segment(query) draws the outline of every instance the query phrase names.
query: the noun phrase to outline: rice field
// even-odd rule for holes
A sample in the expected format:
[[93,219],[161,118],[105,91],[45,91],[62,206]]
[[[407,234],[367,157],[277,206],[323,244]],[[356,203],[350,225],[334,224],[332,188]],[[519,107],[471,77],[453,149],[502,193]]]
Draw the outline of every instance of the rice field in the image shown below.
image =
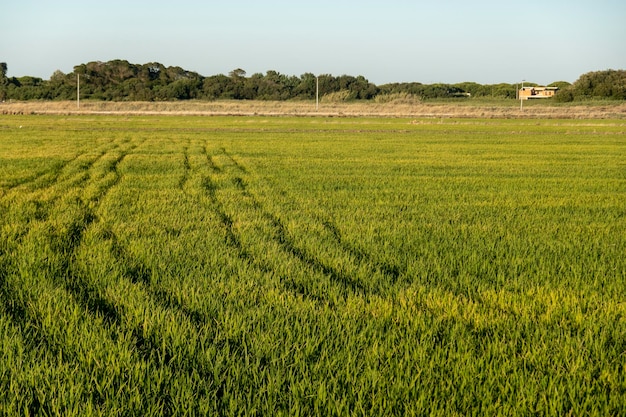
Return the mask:
[[0,415],[84,416],[307,415],[341,416],[410,415],[626,415],[626,125],[623,120],[279,117],[68,115],[1,115],[0,128]]

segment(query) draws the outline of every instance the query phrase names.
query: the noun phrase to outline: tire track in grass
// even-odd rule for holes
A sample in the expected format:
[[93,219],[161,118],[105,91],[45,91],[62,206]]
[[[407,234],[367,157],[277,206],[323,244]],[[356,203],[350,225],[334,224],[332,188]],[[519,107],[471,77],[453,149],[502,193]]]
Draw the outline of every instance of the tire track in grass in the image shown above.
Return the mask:
[[[321,260],[313,254],[298,245],[293,238],[290,237],[286,227],[279,217],[265,209],[256,197],[248,190],[246,182],[241,176],[235,175],[231,175],[231,182],[241,195],[249,199],[253,208],[266,220],[273,230],[272,234],[268,237],[276,242],[282,249],[286,253],[311,269],[317,271],[326,276],[333,282],[341,286],[345,290],[362,296],[377,292],[373,289],[368,287],[354,277],[339,270]],[[233,169],[243,175],[248,174],[248,169],[222,147],[219,152],[224,155],[228,160]],[[303,288],[291,279],[284,285],[292,290],[296,290],[300,293]],[[225,167],[220,170],[225,173],[228,167]],[[344,297],[348,294],[343,293]]]
[[[34,185],[34,189],[26,191],[31,194],[57,186],[61,183],[70,181],[72,178],[71,176],[64,180],[59,180],[64,173],[62,172],[72,167],[73,162],[74,163],[87,154],[87,152],[77,155],[71,159],[55,165],[53,168],[40,174],[35,175],[24,181],[21,181],[8,187],[0,198],[5,199],[10,196],[10,191],[22,191],[16,189],[22,186]],[[77,174],[82,175],[84,174],[83,169],[81,169]],[[98,156],[101,157],[102,153]]]
[[[63,229],[52,233],[50,237],[50,243],[53,250],[61,256],[61,261],[59,267],[61,274],[56,275],[58,282],[82,305],[92,314],[102,316],[105,322],[110,325],[120,325],[123,312],[105,296],[100,293],[101,288],[96,284],[90,281],[86,275],[75,266],[77,251],[82,242],[85,233],[90,226],[99,221],[96,211],[100,203],[113,188],[120,183],[122,177],[118,169],[119,164],[139,145],[133,144],[106,165],[105,170],[114,174],[113,179],[105,182],[94,195],[88,199],[90,205],[78,197],[71,203],[77,211],[70,223]],[[59,277],[66,277],[60,280]]]
[[[330,279],[360,295],[366,295],[372,291],[356,278],[344,273],[325,263],[306,250],[298,246],[290,236],[284,224],[279,217],[265,209],[255,196],[250,193],[244,180],[240,177],[234,177],[232,181],[235,185],[244,195],[252,200],[253,206],[259,210],[263,217],[270,222],[276,233],[274,237],[287,252],[304,263],[330,277]],[[222,148],[222,153],[227,156],[235,168],[243,174],[248,174],[248,169]]]
[[[207,323],[211,322],[212,318],[199,311],[193,309],[178,300],[175,295],[154,281],[155,271],[143,262],[134,257],[126,245],[119,239],[110,226],[100,224],[102,229],[99,233],[99,239],[109,242],[111,255],[117,265],[121,266],[121,277],[136,285],[138,289],[157,304],[165,309],[173,310],[181,314],[195,326],[196,330],[205,329]],[[77,283],[76,287],[72,286],[68,290],[76,295],[92,314],[106,314],[109,325],[120,324],[124,309],[116,307],[104,298],[95,298],[96,291],[78,274],[74,273],[70,278]],[[117,166],[126,156],[129,152],[125,152],[112,162],[108,169],[115,173],[115,178],[107,188],[103,188],[100,193],[92,197],[90,201],[96,202],[95,210],[100,201],[108,192],[114,186],[121,180],[121,176],[117,170]],[[146,340],[140,328],[132,329],[135,347],[140,351],[145,353]],[[67,238],[71,241],[79,241],[86,227],[81,232],[80,227],[75,227],[74,238]],[[73,252],[72,245],[68,245],[66,252]],[[79,293],[78,288],[88,288]],[[133,145],[130,150],[135,148],[139,145]]]
[[[155,271],[149,266],[132,255],[127,246],[120,240],[111,227],[105,225],[99,235],[101,239],[109,242],[111,247],[110,251],[117,264],[122,266],[122,276],[134,284],[140,286],[158,305],[178,311],[185,316],[199,329],[207,323],[211,319],[199,312],[188,307],[183,304],[172,294],[167,289],[163,288],[154,282],[153,278]],[[185,184],[191,174],[191,168],[188,155],[188,146],[184,148]],[[127,154],[123,154],[113,162],[113,164],[109,169],[116,172],[116,178],[111,187],[115,185],[121,180],[121,176],[117,172],[117,166],[124,158]],[[100,200],[101,196],[96,196],[92,200]],[[135,145],[130,148],[133,149],[139,145]]]
[[215,182],[208,176],[204,176],[202,179],[201,185],[212,204],[213,208],[219,219],[221,225],[225,233],[225,240],[228,245],[235,248],[242,258],[249,259],[252,257],[245,250],[239,238],[234,230],[232,218],[227,214],[217,196],[216,192],[218,188]]
[[179,181],[178,186],[180,190],[183,190],[185,185],[188,181],[191,169],[189,158],[189,139],[186,144],[183,148],[183,159],[182,163],[183,167],[183,173]]
[[[118,238],[110,227],[101,224],[102,228],[99,238],[105,241],[109,241],[111,255],[117,264],[121,266],[120,277],[136,285],[139,294],[151,299],[159,306],[175,315],[181,314],[179,320],[184,317],[181,322],[189,321],[193,326],[196,332],[207,331],[206,325],[211,319],[192,309],[178,301],[174,295],[154,282],[154,271],[147,265],[132,255],[127,246]],[[180,358],[180,347],[170,346],[159,331],[145,326],[139,321],[133,326],[127,329],[132,339],[131,346],[136,357],[159,368],[167,369],[173,376],[182,372],[192,377],[210,381],[214,376],[211,365],[201,356],[187,352],[184,358]],[[162,385],[159,397],[165,414],[171,413],[174,406],[173,398],[175,394],[170,391],[169,385]],[[116,168],[126,155],[125,153],[115,160],[109,169],[116,172],[116,177],[109,188],[102,191],[100,196],[96,196],[92,200],[99,201],[115,185],[122,179]],[[106,325],[111,326],[122,326],[121,318],[130,306],[113,306],[119,313],[111,315],[112,320]],[[220,392],[224,393],[226,389],[222,388]]]
[[30,184],[34,184],[41,182],[40,186],[35,189],[44,188],[56,182],[60,174],[66,167],[79,158],[88,152],[84,152],[78,154],[71,158],[66,160],[63,160],[53,165],[50,169],[31,175],[27,177],[15,180],[3,189],[3,198],[10,191],[16,188]]
[[336,282],[349,289],[353,292],[359,295],[366,295],[371,292],[374,292],[358,280],[347,274],[345,274],[333,267],[323,262],[305,249],[299,247],[292,238],[290,238],[286,228],[280,219],[273,214],[266,211],[262,210],[262,214],[272,225],[275,228],[276,234],[275,238],[286,251],[302,262],[321,272],[329,277],[332,281]]
[[[117,263],[123,265],[121,277],[135,284],[138,292],[151,299],[165,312],[172,315],[179,323],[190,323],[197,335],[187,334],[186,344],[171,344],[170,335],[162,333],[159,324],[146,326],[138,315],[134,320],[135,324],[129,328],[133,352],[140,360],[152,364],[159,369],[166,369],[173,375],[183,374],[207,383],[208,387],[202,388],[214,393],[214,397],[220,402],[227,391],[224,377],[216,378],[216,372],[210,358],[205,355],[203,348],[199,348],[193,338],[202,336],[203,340],[214,340],[217,336],[215,328],[208,326],[211,322],[212,318],[185,305],[166,289],[159,286],[153,279],[154,270],[133,256],[128,249],[109,228],[105,228],[103,239],[111,240],[111,252]],[[171,410],[174,405],[171,392],[168,387],[161,387],[163,391],[159,396],[165,409]],[[221,349],[244,352],[243,348],[238,348],[233,340],[229,339],[221,344]]]
[[[235,230],[233,219],[227,214],[223,205],[218,198],[216,192],[218,187],[210,178],[205,176],[202,182],[204,190],[211,202],[211,209],[217,214],[221,227],[225,234],[225,243],[234,250],[237,256],[249,264],[257,268],[262,272],[268,274],[273,274],[276,272],[272,266],[255,255],[246,249]],[[307,289],[305,285],[284,275],[280,275],[280,280],[287,289],[318,303],[330,302],[323,297],[313,293]],[[216,167],[218,172],[222,172],[222,168]]]
[[59,269],[60,274],[55,274],[55,281],[62,285],[70,294],[94,316],[101,316],[107,324],[120,324],[122,314],[114,304],[101,294],[101,288],[81,272],[74,264],[77,249],[81,244],[85,231],[98,219],[93,211],[78,199],[77,204],[79,212],[67,229],[50,236],[53,250],[61,255]]
[[49,191],[54,187],[61,187],[66,181],[71,185],[79,185],[87,180],[84,171],[90,168],[100,159],[106,154],[106,151],[101,151],[96,158],[87,162],[81,164],[82,168],[81,170],[68,176],[66,180],[62,181],[57,181],[62,174],[62,170],[69,166],[69,164],[87,153],[80,154],[63,164],[54,174],[55,181],[47,183],[45,187],[38,188],[30,192],[31,195],[25,195],[26,198],[22,205],[27,205],[24,208],[20,207],[20,212],[26,215],[21,219],[24,223],[20,229],[20,233],[13,236],[12,243],[16,245],[21,244],[23,237],[31,231],[33,221],[46,223],[50,217],[50,210],[62,197],[61,192],[55,192],[49,200],[38,199],[36,194],[47,190]]
[[[52,252],[58,256],[58,262],[46,262],[53,283],[63,288],[92,314],[101,316],[106,323],[120,323],[121,314],[111,302],[99,294],[99,288],[87,280],[73,265],[76,258],[76,250],[80,244],[84,234],[88,227],[98,219],[95,213],[96,206],[92,208],[80,198],[76,197],[68,202],[66,209],[71,209],[75,211],[70,222],[61,226],[47,228],[45,238]],[[115,173],[115,178],[111,183],[101,188],[98,194],[92,197],[89,201],[98,202],[119,182],[120,175],[117,171],[117,166],[131,150],[132,146],[129,150],[121,152],[115,160],[111,161],[106,169]],[[107,153],[100,153],[95,159],[82,164],[82,170],[67,178],[74,188],[82,187],[90,176],[83,173],[84,169],[91,169],[97,161],[104,157]],[[61,199],[61,195],[55,195],[43,213],[36,213],[34,220],[45,222],[49,221],[51,208],[58,205]],[[18,251],[24,237],[30,232],[31,225],[29,220],[18,240],[14,242],[16,251]],[[11,289],[5,279],[3,285],[8,299],[12,299],[9,294],[16,296],[15,289]],[[16,311],[18,315],[24,316],[27,312],[27,305],[18,306]]]
[[22,178],[16,179],[12,181],[0,189],[3,193],[1,197],[7,194],[12,190],[21,186],[32,183],[36,183],[37,181],[41,180],[47,176],[51,177],[50,179],[46,179],[46,182],[54,182],[54,174],[61,170],[75,159],[80,156],[80,154],[71,159],[66,161],[62,161],[54,165],[48,170],[33,174],[29,176]]
[[344,251],[350,254],[361,263],[365,263],[373,266],[373,269],[379,271],[389,278],[392,285],[396,284],[405,275],[407,271],[397,265],[383,261],[374,259],[372,255],[363,249],[352,243],[345,240],[336,224],[330,219],[319,219],[320,222]]
[[[49,212],[62,197],[63,191],[54,189],[59,188],[63,189],[76,188],[87,182],[89,178],[88,170],[92,167],[109,152],[120,147],[116,144],[105,144],[98,152],[96,157],[85,161],[80,159],[86,155],[94,152],[85,152],[76,156],[62,165],[54,173],[48,172],[43,176],[49,176],[46,180],[33,189],[26,192],[19,190],[17,186],[13,188],[14,193],[5,193],[0,199],[0,201],[6,201],[11,204],[10,199],[15,197],[15,193],[19,192],[20,200],[24,201],[19,203],[25,206],[21,214],[26,214],[26,221],[28,225],[33,221],[39,221],[44,222],[48,220],[49,216]],[[29,227],[23,227],[15,238],[23,236],[28,232]],[[24,183],[20,185],[25,185],[28,183]]]
[[[201,185],[211,204],[211,209],[217,216],[222,229],[225,235],[225,243],[235,251],[237,256],[248,263],[257,267],[261,271],[265,273],[269,273],[273,272],[269,266],[263,263],[252,254],[246,250],[235,230],[232,217],[226,212],[224,207],[217,195],[218,187],[217,183],[212,179],[210,175],[202,175]],[[202,152],[205,157],[207,165],[213,174],[223,174],[224,168],[219,166],[208,152],[207,145],[202,148]],[[220,148],[221,153],[226,154],[224,148]]]
[[[43,266],[45,275],[48,275],[53,286],[61,287],[91,314],[101,316],[106,324],[119,323],[121,315],[110,302],[99,295],[98,289],[77,272],[72,265],[75,259],[75,250],[80,244],[85,230],[97,219],[92,210],[78,197],[69,202],[78,208],[70,223],[61,228],[47,227],[43,228],[43,240],[55,256],[47,257]],[[47,333],[44,318],[39,316],[34,308],[39,299],[37,293],[28,291],[23,277],[14,282],[10,281],[10,276],[19,277],[23,274],[13,258],[28,249],[23,247],[24,239],[31,231],[33,220],[45,223],[49,222],[50,210],[28,219],[20,236],[10,243],[12,258],[7,260],[2,244],[0,256],[0,296],[3,300],[2,309],[21,331],[30,346],[42,348],[65,362],[80,360],[73,351],[59,344],[54,335]],[[88,178],[81,172],[85,169],[90,169],[105,153],[101,153],[96,158],[81,165],[82,170],[68,177],[68,181],[74,186],[80,186]],[[61,197],[56,195],[50,205],[58,205]],[[126,154],[122,154],[114,165],[120,162]],[[41,269],[34,263],[35,272]],[[104,194],[109,190],[105,190],[101,192]]]
[[[91,316],[100,317],[106,331],[102,334],[108,336],[114,344],[117,338],[113,329],[123,325],[122,317],[125,313],[125,305],[116,305],[102,293],[102,286],[90,280],[85,270],[76,264],[86,231],[100,221],[95,213],[100,202],[122,178],[117,167],[129,152],[124,152],[108,164],[104,169],[115,173],[114,178],[103,178],[104,184],[86,201],[78,197],[55,200],[56,209],[62,212],[73,211],[68,221],[43,229],[43,239],[54,258],[47,268],[49,277],[48,285],[64,290]],[[36,293],[21,289],[17,282],[11,283],[7,277],[11,274],[16,274],[17,270],[8,264],[3,244],[0,248],[0,298],[8,300],[0,309],[26,336],[28,345],[35,349],[49,352],[49,356],[68,364],[82,364],[86,359],[63,343],[63,338],[55,331],[51,334],[37,312],[44,306],[33,309],[33,302],[38,303]],[[159,332],[147,331],[139,324],[129,330],[134,341],[130,347],[138,359],[152,363],[158,368],[167,368],[172,376],[182,371],[191,376],[208,380],[214,376],[209,362],[203,361],[200,368],[196,365],[199,358],[187,356],[186,365],[181,369],[171,363],[178,353],[162,342]],[[141,288],[171,307],[174,297],[166,297],[150,286],[149,271],[140,264],[136,264],[124,273],[131,281],[145,283]],[[162,395],[158,396],[166,413],[172,412],[174,394],[165,384],[160,388]],[[110,237],[113,241],[113,250],[122,262],[127,262],[128,255],[114,237]],[[198,325],[207,320],[190,312],[187,317]],[[71,184],[75,187],[82,187],[86,181],[84,176]],[[30,407],[31,411],[41,410],[34,402]],[[215,391],[223,393],[227,391],[223,385]],[[76,340],[75,348],[80,348],[82,341]]]
[[[46,181],[44,185],[28,192],[29,193],[20,192],[20,201],[16,202],[12,202],[8,194],[4,196],[0,201],[5,202],[10,205],[14,204],[20,207],[19,214],[25,225],[18,230],[11,238],[18,243],[29,231],[33,221],[46,223],[49,219],[50,211],[62,197],[63,192],[54,188],[60,188],[65,189],[75,187],[87,181],[89,175],[84,172],[90,168],[100,159],[104,156],[107,150],[101,150],[95,158],[86,162],[81,162],[78,166],[79,170],[75,172],[70,171],[74,169],[71,164],[88,153],[80,154],[67,163],[50,177],[50,181]],[[60,179],[64,175],[63,170],[70,170],[65,179]],[[4,211],[9,215],[7,207]]]
[[171,292],[154,282],[153,278],[155,271],[150,267],[133,256],[128,249],[119,239],[110,227],[105,227],[101,233],[101,238],[106,241],[109,241],[111,246],[111,253],[117,264],[122,265],[122,276],[134,284],[139,286],[159,305],[165,308],[178,311],[182,314],[194,325],[196,329],[200,329],[211,320],[199,311],[190,308],[179,301]]
[[[226,211],[224,206],[217,196],[217,192],[220,188],[210,175],[202,175],[201,186],[205,194],[209,198],[210,204],[210,210],[216,214],[218,218],[220,227],[223,231],[225,244],[232,249],[237,257],[243,260],[261,272],[272,275],[276,273],[275,269],[268,263],[259,258],[249,251],[241,241],[235,229],[233,219]],[[280,281],[284,283],[287,289],[318,303],[325,303],[329,302],[325,298],[307,291],[304,285],[281,274]],[[207,165],[211,173],[217,175],[224,172],[224,168],[218,165],[213,158],[208,152],[206,146],[202,148],[202,153],[205,157]],[[240,178],[233,180],[234,184],[240,187],[245,186]]]
[[[79,197],[69,202],[69,208],[76,211],[73,216],[71,222],[58,230],[53,231],[49,237],[51,249],[58,254],[60,259],[57,273],[53,275],[55,282],[63,287],[69,293],[94,316],[101,316],[108,325],[117,324],[121,322],[122,313],[117,306],[102,294],[100,286],[92,281],[76,265],[77,252],[82,242],[85,233],[90,226],[99,220],[95,213],[100,203],[111,190],[121,179],[121,175],[118,170],[118,166],[137,145],[131,145],[128,149],[121,151],[119,155],[105,166],[105,171],[115,174],[113,179],[105,182],[93,196],[86,202]],[[88,169],[92,168],[96,161],[88,165]],[[84,183],[91,176],[85,176]],[[105,155],[100,155],[99,159]]]
[[[201,183],[205,193],[209,198],[211,205],[210,209],[217,215],[220,222],[221,227],[225,234],[225,243],[234,250],[237,256],[260,271],[267,274],[276,274],[275,270],[268,262],[264,261],[247,250],[241,241],[235,230],[233,220],[226,211],[224,206],[217,196],[217,192],[219,188],[216,182],[212,179],[210,175],[203,175]],[[307,289],[306,285],[284,275],[279,275],[279,279],[285,289],[310,300],[317,303],[332,303],[332,301],[322,296],[316,294]],[[208,145],[204,147],[202,152],[205,156],[206,162],[212,174],[216,175],[223,174],[227,168],[218,165],[208,151]],[[234,185],[240,188],[244,195],[251,197],[245,188],[245,184],[241,178],[236,177],[232,181]],[[225,155],[237,168],[240,172],[246,169],[236,161],[226,152],[224,148],[220,148],[219,154]],[[261,207],[257,202],[253,200],[253,204],[257,210]]]
[[[105,164],[101,178],[95,181],[98,187],[97,191],[87,198],[87,201],[94,205],[94,210],[98,208],[102,199],[117,185],[118,185],[122,177],[118,170],[119,164],[139,145],[130,145],[127,149],[121,150],[116,158],[110,160]],[[114,179],[110,180],[107,179],[107,174],[112,174]]]
[[[400,266],[380,260],[375,259],[374,256],[356,245],[345,240],[336,224],[330,219],[324,219],[318,216],[317,220],[324,228],[341,249],[345,253],[356,260],[357,264],[367,266],[373,273],[378,272],[382,274],[388,278],[388,283],[393,285],[406,276],[406,270]],[[255,197],[247,190],[245,182],[239,177],[235,177],[233,181],[238,188],[247,196],[253,199],[253,203],[274,226],[279,232],[278,236],[288,248],[296,256],[302,256],[317,267],[326,270],[326,274],[333,274],[335,271],[313,256],[293,245],[293,241],[289,241],[284,237],[287,236],[285,227],[278,217],[271,213],[265,210]],[[371,292],[374,293],[379,293],[380,291],[369,289],[361,282],[353,278],[346,274],[335,276],[336,279],[341,280],[347,285],[354,285],[363,293]],[[249,172],[241,163],[237,161],[228,153],[224,150],[221,152],[228,157],[235,167],[243,173]]]
[[228,158],[236,168],[239,171],[244,174],[247,174],[248,172],[247,168],[242,164],[240,163],[228,152],[226,150],[223,146],[221,149],[220,147],[220,152]]
[[202,153],[205,157],[208,165],[212,172],[216,173],[220,173],[222,171],[220,167],[216,165],[215,161],[214,161],[212,156],[209,153],[207,149],[207,145],[203,146],[201,151]]
[[[60,182],[65,182],[68,180],[58,180],[64,175],[63,172],[69,169],[78,162],[78,167],[83,171],[87,170],[106,154],[121,146],[115,142],[107,142],[92,150],[91,149],[77,154],[67,160],[63,160],[55,164],[51,168],[18,180],[9,185],[3,192],[2,198],[14,189],[31,184],[36,185],[31,192],[41,189],[49,188]],[[92,155],[97,152],[96,158],[85,161],[80,161],[83,157]]]
[[[217,336],[215,328],[208,326],[211,322],[212,318],[185,305],[166,289],[155,283],[153,279],[154,271],[144,263],[133,257],[128,249],[110,229],[105,229],[103,238],[111,240],[111,252],[116,262],[123,265],[121,277],[135,284],[138,292],[151,299],[161,308],[181,324],[189,322],[195,334],[186,333],[186,344],[172,344],[171,335],[165,334],[160,328],[159,322],[146,326],[139,316],[134,317],[135,324],[129,328],[132,348],[137,358],[160,369],[166,369],[173,375],[183,374],[208,384],[201,389],[212,393],[219,403],[227,391],[225,376],[216,377],[215,367],[203,347],[198,346],[194,338],[209,340],[214,340]],[[168,385],[161,387],[162,391],[158,396],[165,409],[170,411],[175,405]],[[232,347],[231,353],[238,348],[231,339],[221,344],[221,349],[229,349],[225,343]],[[238,350],[243,352],[243,347]]]

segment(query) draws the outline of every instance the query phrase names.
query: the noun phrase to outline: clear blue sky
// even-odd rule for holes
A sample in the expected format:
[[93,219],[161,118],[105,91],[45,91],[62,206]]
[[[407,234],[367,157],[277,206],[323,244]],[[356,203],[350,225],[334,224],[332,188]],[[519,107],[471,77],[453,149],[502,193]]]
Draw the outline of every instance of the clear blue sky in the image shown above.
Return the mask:
[[30,75],[48,79],[56,69],[67,73],[80,63],[121,59],[136,63],[159,62],[167,66],[179,66],[206,76],[227,73],[236,68],[243,68],[249,75],[275,70],[288,76],[306,73],[363,76],[378,85],[390,82],[416,81],[425,83],[474,81],[485,84],[526,80],[543,84],[562,80],[572,82],[585,72],[609,69],[626,69],[626,0],[544,0],[508,1],[504,0],[356,1],[241,0],[237,1],[83,0],[14,0],[5,2],[0,9],[0,62],[7,62],[9,76]]

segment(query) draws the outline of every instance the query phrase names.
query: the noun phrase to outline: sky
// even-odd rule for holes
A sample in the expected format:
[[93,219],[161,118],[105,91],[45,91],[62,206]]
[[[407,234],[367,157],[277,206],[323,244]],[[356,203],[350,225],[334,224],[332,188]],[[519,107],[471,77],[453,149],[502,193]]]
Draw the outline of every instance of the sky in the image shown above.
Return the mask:
[[88,62],[121,59],[137,64],[156,62],[169,66],[178,66],[205,76],[228,73],[240,67],[249,75],[275,70],[283,74],[299,76],[305,73],[361,76],[378,85],[395,82],[450,83],[471,81],[483,84],[530,82],[545,84],[557,81],[574,82],[583,73],[609,69],[626,69],[626,0],[533,0],[519,1],[497,0],[398,0],[318,1],[244,0],[233,1],[191,0],[180,1],[142,0],[21,0],[5,2],[0,9],[0,62],[7,62],[9,76],[34,76],[47,79],[57,70],[68,73],[77,65]]

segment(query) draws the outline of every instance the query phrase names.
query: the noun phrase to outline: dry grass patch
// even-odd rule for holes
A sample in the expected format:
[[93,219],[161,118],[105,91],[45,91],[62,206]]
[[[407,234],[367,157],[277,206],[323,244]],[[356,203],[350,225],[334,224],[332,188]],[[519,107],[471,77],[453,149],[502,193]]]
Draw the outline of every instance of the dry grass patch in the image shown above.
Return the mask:
[[318,109],[313,101],[206,101],[152,102],[117,102],[83,101],[78,108],[76,101],[37,101],[0,103],[0,114],[138,114],[143,115],[158,114],[181,115],[230,115],[303,116],[358,116],[407,117],[472,117],[495,118],[561,118],[578,119],[582,118],[605,119],[626,119],[626,104],[620,102],[598,105],[558,105],[543,103],[527,103],[521,110],[517,101],[493,104],[477,101],[463,101],[447,103],[435,102],[422,102],[415,100],[393,100],[388,101],[382,100],[370,102],[330,102],[322,100]]

